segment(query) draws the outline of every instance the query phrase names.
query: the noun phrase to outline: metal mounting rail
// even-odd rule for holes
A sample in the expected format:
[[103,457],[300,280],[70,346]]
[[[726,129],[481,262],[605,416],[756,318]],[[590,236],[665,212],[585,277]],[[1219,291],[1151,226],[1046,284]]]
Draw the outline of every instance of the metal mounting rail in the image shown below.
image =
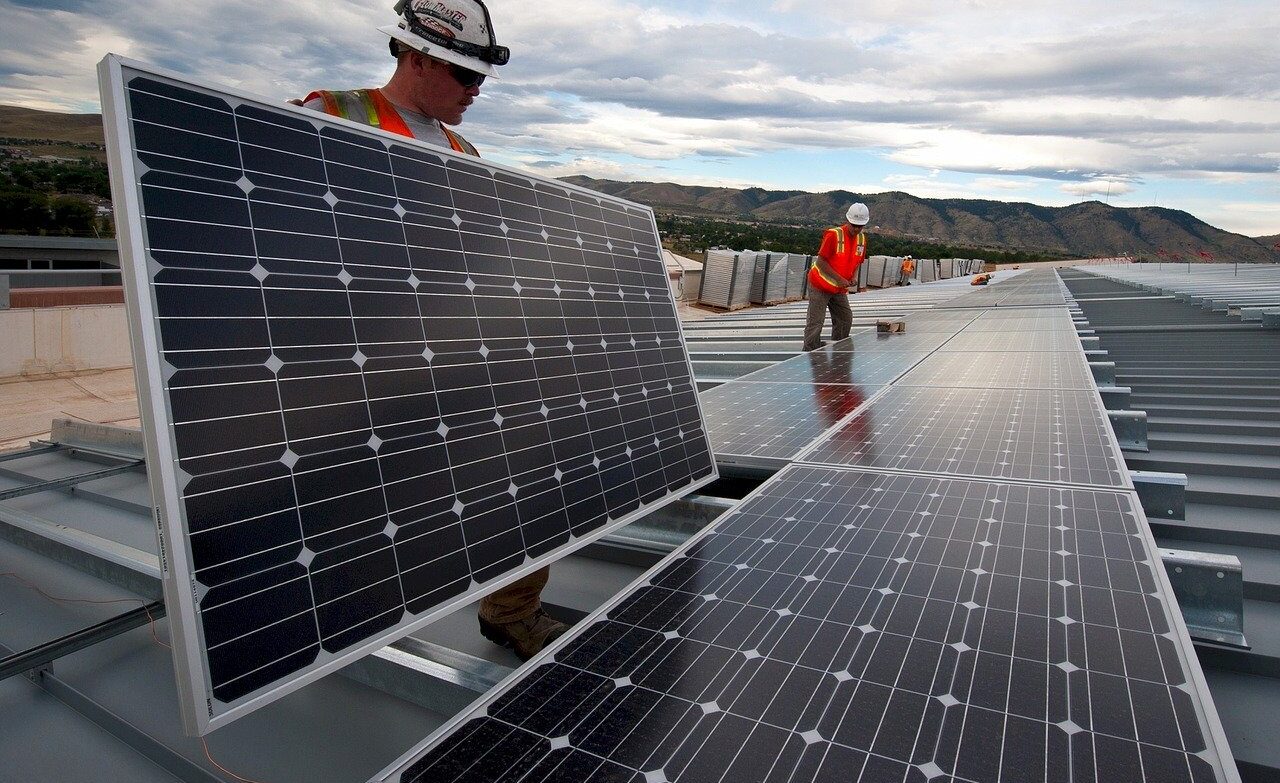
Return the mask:
[[135,470],[144,464],[144,460],[135,460],[127,463],[96,471],[52,480],[44,481],[0,491],[0,501],[37,493],[67,488],[89,481],[106,478]]
[[79,630],[29,649],[0,658],[0,681],[45,665],[55,660],[161,618],[165,615],[165,607],[162,601],[153,601],[89,627]]
[[62,444],[52,443],[32,448],[0,454],[0,462],[15,460],[48,453],[61,450],[65,447]]

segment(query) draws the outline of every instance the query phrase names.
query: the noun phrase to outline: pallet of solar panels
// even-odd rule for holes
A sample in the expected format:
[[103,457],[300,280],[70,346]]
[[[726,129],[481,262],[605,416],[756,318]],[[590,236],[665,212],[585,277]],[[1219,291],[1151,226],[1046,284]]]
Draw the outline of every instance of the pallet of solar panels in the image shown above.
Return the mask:
[[939,261],[932,259],[920,259],[916,261],[916,270],[913,276],[920,283],[932,282],[940,278],[938,276]]
[[864,286],[880,288],[884,286],[884,269],[889,257],[881,255],[874,255],[866,258],[860,266],[860,270],[866,270],[863,273],[865,281]]
[[754,252],[717,249],[707,250],[707,259],[704,266],[698,299],[699,303],[728,310],[750,306],[751,283],[754,272]]
[[777,304],[786,300],[786,286],[787,280],[786,253],[757,252],[755,258],[750,300],[752,304],[763,305]]
[[809,266],[812,262],[812,256],[792,253],[787,255],[786,267],[787,273],[786,294],[785,301],[797,301],[805,298],[807,294],[807,274]]

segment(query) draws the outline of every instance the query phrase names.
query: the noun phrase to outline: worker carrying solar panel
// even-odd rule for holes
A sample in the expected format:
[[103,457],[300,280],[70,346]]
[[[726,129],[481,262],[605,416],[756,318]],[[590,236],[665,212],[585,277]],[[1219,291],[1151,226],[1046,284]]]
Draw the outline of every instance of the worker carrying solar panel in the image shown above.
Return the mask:
[[915,272],[915,261],[909,254],[903,258],[901,264],[898,285],[909,285],[911,279]]
[[854,284],[857,273],[867,254],[865,234],[863,230],[869,219],[869,210],[865,204],[855,202],[847,210],[846,221],[843,225],[826,230],[819,250],[809,271],[808,284],[808,307],[803,350],[811,351],[822,346],[821,333],[827,311],[831,312],[833,340],[841,340],[849,335],[852,322],[852,313],[848,299],[848,288]]
[[[479,156],[476,148],[450,127],[458,125],[488,76],[497,76],[495,67],[508,63],[509,49],[498,45],[487,7],[478,0],[400,0],[395,7],[399,23],[377,29],[390,37],[389,47],[398,64],[386,86],[338,92],[323,90],[312,92],[303,103],[304,107],[360,122],[464,154]],[[539,599],[550,575],[546,566],[483,598],[478,611],[481,634],[495,643],[511,648],[525,661],[567,630],[567,625],[547,615]]]

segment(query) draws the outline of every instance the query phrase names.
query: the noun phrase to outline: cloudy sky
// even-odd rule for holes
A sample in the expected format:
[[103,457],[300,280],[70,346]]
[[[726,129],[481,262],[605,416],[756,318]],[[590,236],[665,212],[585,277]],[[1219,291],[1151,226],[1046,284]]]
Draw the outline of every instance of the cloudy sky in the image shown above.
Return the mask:
[[[701,3],[629,2],[622,0],[492,0],[490,7],[500,42],[512,48],[512,60],[468,112],[462,130],[487,156],[553,176],[575,173],[618,179],[811,190],[902,191],[925,197],[978,197],[1058,205],[1096,198],[1119,206],[1156,205],[1186,210],[1223,228],[1251,235],[1280,233],[1280,14],[1271,2],[963,0],[941,4],[932,0],[706,0]],[[108,50],[282,99],[314,89],[381,85],[394,65],[375,26],[392,22],[391,0],[108,0],[0,0],[0,102],[43,108],[97,111],[93,64]]]

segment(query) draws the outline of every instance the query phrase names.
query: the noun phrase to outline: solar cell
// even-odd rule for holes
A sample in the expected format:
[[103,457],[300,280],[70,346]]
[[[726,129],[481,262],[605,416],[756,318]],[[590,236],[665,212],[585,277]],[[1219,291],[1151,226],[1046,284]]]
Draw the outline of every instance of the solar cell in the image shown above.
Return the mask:
[[379,776],[405,782],[612,780],[623,781],[1005,781],[1226,781],[1231,763],[1212,704],[1200,696],[1198,667],[1132,493],[884,474],[792,465],[614,600],[529,668]]
[[650,209],[504,168],[343,121],[200,85],[108,56],[100,68],[125,272],[162,547],[168,605],[189,729],[205,732],[379,646],[716,475]]
[[701,401],[717,463],[724,470],[731,466],[779,468],[882,388],[877,386],[801,382],[791,383],[754,383],[731,381],[701,393]]
[[962,387],[980,388],[1061,389],[1091,390],[1095,388],[1091,373],[1080,351],[1003,351],[999,352],[937,352],[927,357],[917,366],[895,382],[895,386]]
[[865,409],[797,458],[804,462],[957,475],[1121,487],[1130,486],[1110,427],[1096,391],[940,388],[893,386],[874,399]]

